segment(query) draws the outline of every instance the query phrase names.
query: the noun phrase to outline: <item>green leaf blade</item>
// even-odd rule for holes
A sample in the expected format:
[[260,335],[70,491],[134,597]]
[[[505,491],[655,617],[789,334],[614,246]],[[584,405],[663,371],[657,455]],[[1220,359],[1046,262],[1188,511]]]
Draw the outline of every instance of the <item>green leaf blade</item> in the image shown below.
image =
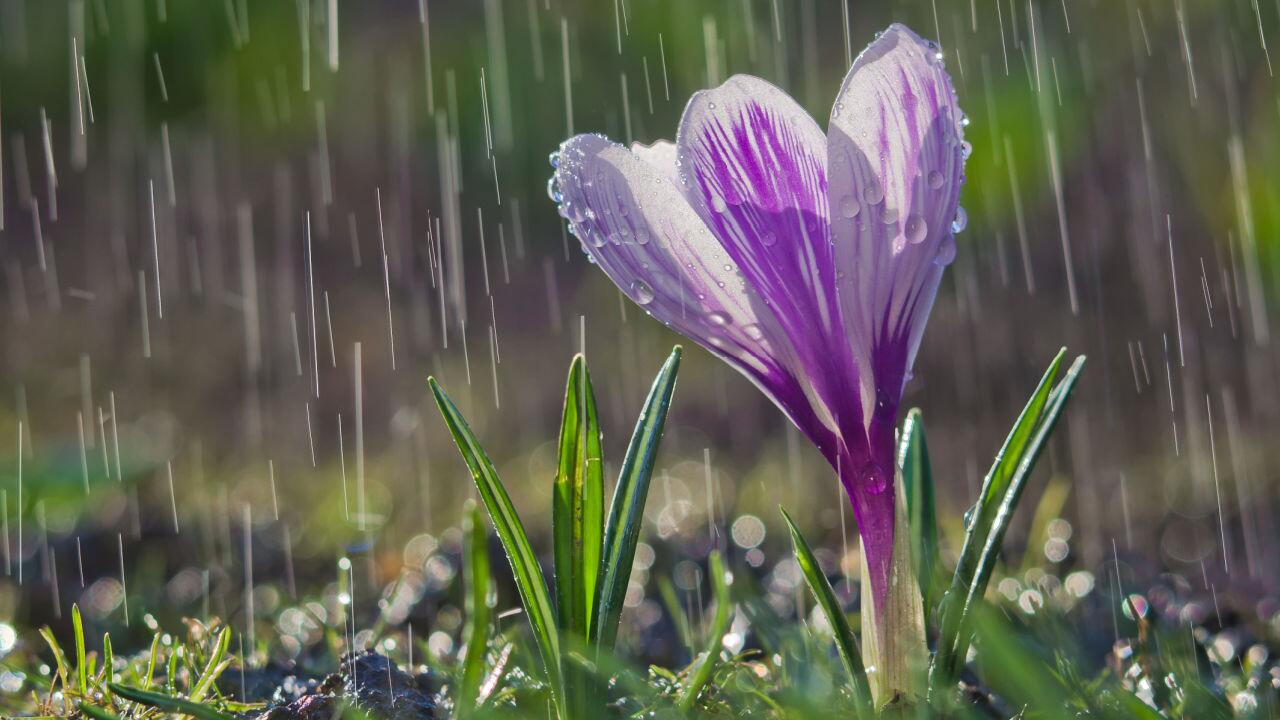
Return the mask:
[[827,578],[821,569],[811,548],[785,509],[779,508],[788,527],[793,544],[795,557],[810,591],[828,619],[839,655],[849,677],[855,701],[861,713],[869,716],[871,707],[869,684],[854,634]]
[[614,644],[643,517],[643,512],[658,450],[675,386],[683,348],[677,345],[673,349],[655,379],[636,426],[623,463],[609,512],[597,586],[593,630],[590,638],[598,648],[611,649]]
[[560,630],[585,638],[589,635],[595,599],[595,589],[603,540],[603,477],[602,444],[595,399],[584,358],[578,354],[571,364],[566,391],[559,443],[559,460],[553,496],[553,529],[555,558],[557,616]]
[[938,570],[938,531],[934,484],[921,410],[914,408],[908,412],[903,428],[898,457],[903,479],[911,538],[912,557],[916,563],[917,579],[923,594],[926,608],[933,607],[939,589]]
[[485,671],[485,656],[488,643],[491,612],[488,603],[490,587],[490,567],[486,546],[486,529],[479,509],[469,500],[464,516],[463,534],[466,540],[465,551],[468,593],[466,599],[467,622],[464,639],[466,650],[458,692],[455,702],[457,717],[461,719],[470,717],[477,703]]
[[459,410],[433,377],[428,379],[430,389],[459,451],[467,465],[508,559],[544,665],[548,674],[557,706],[563,708],[563,686],[561,677],[559,643],[556,631],[556,615],[542,572],[523,525],[492,463]]

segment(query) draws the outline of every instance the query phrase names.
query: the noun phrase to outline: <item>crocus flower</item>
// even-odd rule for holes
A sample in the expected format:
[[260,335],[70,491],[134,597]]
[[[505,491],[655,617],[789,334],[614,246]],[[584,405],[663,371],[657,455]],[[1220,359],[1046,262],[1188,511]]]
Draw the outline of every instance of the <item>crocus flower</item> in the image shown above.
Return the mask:
[[955,256],[955,235],[965,224],[958,202],[968,145],[963,142],[964,119],[938,47],[901,25],[892,25],[859,55],[836,96],[826,133],[790,96],[763,79],[739,74],[715,89],[695,93],[684,112],[675,141],[625,147],[596,134],[573,136],[551,159],[556,169],[548,189],[592,260],[634,301],[654,317],[707,348],[748,377],[782,409],[835,468],[852,502],[868,565],[866,569],[877,606],[882,607],[889,584],[895,520],[894,429],[902,395],[943,271]]

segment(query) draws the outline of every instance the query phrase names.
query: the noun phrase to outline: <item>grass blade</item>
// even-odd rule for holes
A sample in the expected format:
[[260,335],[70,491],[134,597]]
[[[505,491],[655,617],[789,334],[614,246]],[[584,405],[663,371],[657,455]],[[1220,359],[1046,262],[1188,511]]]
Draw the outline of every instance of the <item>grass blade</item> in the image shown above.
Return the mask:
[[603,537],[603,473],[601,437],[594,394],[584,357],[576,355],[571,365],[567,384],[559,442],[559,461],[553,496],[553,526],[556,576],[556,598],[559,626],[562,632],[571,632],[581,638],[589,636]]
[[854,634],[828,580],[819,565],[810,547],[785,509],[779,507],[790,532],[795,556],[807,584],[816,601],[822,609],[831,628],[839,656],[849,676],[855,702],[860,715],[870,716],[871,705],[868,681]]
[[610,649],[614,645],[623,602],[630,576],[653,468],[675,385],[682,351],[681,346],[675,346],[653,383],[626,453],[610,508],[598,585],[593,640],[596,647]]
[[967,654],[969,635],[965,629],[966,619],[972,612],[975,603],[983,597],[1001,549],[1004,537],[1039,455],[1051,434],[1085,364],[1085,356],[1080,356],[1074,362],[1061,382],[1052,392],[1048,406],[1041,420],[1019,458],[1005,495],[1000,504],[986,540],[970,587],[966,595],[958,626],[960,631],[956,639],[956,650],[951,656],[952,667],[949,672],[954,672],[956,663]]
[[972,582],[987,535],[1001,499],[1015,470],[1016,463],[1042,414],[1065,353],[1064,347],[1054,358],[1003,444],[985,478],[976,503],[966,521],[966,535],[949,588],[942,600],[937,654],[934,661],[934,667],[950,668],[965,596]]
[[86,660],[86,651],[82,617],[77,604],[72,605],[72,617],[77,663],[77,673],[78,689],[82,695],[87,692],[88,684],[88,670]]
[[729,588],[730,579],[725,570],[721,554],[717,549],[710,554],[709,567],[716,607],[703,658],[690,681],[685,687],[677,705],[686,715],[693,706],[712,675],[718,663],[724,635],[729,627],[731,604]]
[[466,652],[455,702],[457,716],[460,720],[470,716],[477,703],[484,674],[490,622],[490,609],[488,603],[490,587],[490,571],[488,555],[486,549],[486,530],[480,510],[469,500],[464,516],[463,531],[467,542],[465,547],[468,592],[466,602],[467,623],[465,634]]
[[82,714],[94,720],[122,720],[116,715],[103,708],[83,702],[76,705]]
[[188,715],[199,720],[237,720],[233,717],[201,703],[156,692],[147,691],[114,683],[107,685],[115,695],[131,701],[159,709],[168,713]]
[[64,688],[66,687],[69,675],[68,662],[64,652],[50,628],[47,626],[40,629],[39,632],[44,639],[54,655],[56,666],[56,675],[60,680]]
[[560,670],[560,655],[555,613],[544,578],[524,527],[490,460],[459,410],[433,377],[428,379],[429,386],[451,434],[471,474],[507,556],[544,665],[548,674],[557,707],[563,708],[563,687]]
[[911,556],[916,564],[917,579],[924,597],[925,607],[931,609],[939,591],[937,573],[938,539],[934,485],[921,411],[916,407],[908,412],[899,446],[898,461],[904,482],[911,543]]
[[225,657],[231,640],[231,630],[228,626],[221,632],[207,662],[203,671],[188,695],[189,699],[194,702],[199,703],[213,686],[217,678],[229,663],[230,659]]

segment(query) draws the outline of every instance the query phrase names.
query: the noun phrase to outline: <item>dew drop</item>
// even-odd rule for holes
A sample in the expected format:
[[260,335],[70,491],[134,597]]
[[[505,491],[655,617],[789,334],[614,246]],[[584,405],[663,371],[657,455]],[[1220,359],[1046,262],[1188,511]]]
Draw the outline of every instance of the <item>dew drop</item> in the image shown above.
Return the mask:
[[647,245],[650,241],[651,237],[647,230],[641,229],[637,229],[634,234],[635,243],[639,245]]
[[651,287],[643,281],[638,280],[631,283],[631,293],[635,302],[642,306],[650,304],[654,300],[655,294]]
[[884,189],[877,181],[873,180],[863,190],[863,199],[867,204],[872,205],[880,203],[884,198]]
[[743,327],[744,332],[751,340],[761,340],[763,337],[763,332],[757,324],[749,324]]
[[954,233],[959,233],[966,229],[967,225],[967,214],[963,207],[957,207],[957,211],[954,219],[951,224],[951,231]]
[[942,266],[948,265],[954,261],[956,257],[957,251],[956,243],[954,235],[948,234],[943,240],[939,247],[938,253],[933,262],[937,265]]
[[858,215],[861,209],[861,205],[856,198],[851,195],[846,195],[839,201],[839,210],[841,215],[847,219],[851,219]]
[[888,487],[888,476],[873,462],[867,462],[863,467],[859,474],[859,479],[866,489],[873,494],[879,494],[885,491]]
[[563,199],[559,187],[556,176],[553,175],[547,182],[547,193],[549,198],[556,203],[560,203]]
[[718,326],[726,326],[732,323],[730,316],[726,313],[722,311],[712,311],[707,317],[709,321]]
[[727,205],[725,199],[719,195],[712,196],[712,209],[717,213],[721,213],[725,212]]
[[917,244],[923,241],[927,233],[927,224],[923,217],[918,213],[912,213],[907,217],[904,228],[904,233],[907,241],[913,244]]
[[549,156],[549,163],[552,168],[559,168],[561,156],[559,151],[553,151]]
[[961,144],[962,157],[965,161],[971,156],[973,149],[971,144],[967,141],[962,141]]
[[931,189],[940,189],[944,182],[944,176],[940,171],[934,170],[929,172],[927,180],[928,180],[928,184]]
[[776,246],[777,240],[777,235],[772,231],[765,230],[760,237],[762,244],[768,247]]
[[885,209],[881,220],[887,225],[892,225],[897,223],[899,219],[899,211],[897,208],[889,207]]
[[960,123],[961,127],[968,127],[970,123],[968,116],[962,113],[960,119]]

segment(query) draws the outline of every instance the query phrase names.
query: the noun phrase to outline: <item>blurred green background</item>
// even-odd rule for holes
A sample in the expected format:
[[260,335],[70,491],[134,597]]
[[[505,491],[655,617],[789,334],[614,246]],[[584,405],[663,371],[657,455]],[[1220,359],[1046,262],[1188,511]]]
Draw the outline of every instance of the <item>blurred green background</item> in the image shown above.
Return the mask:
[[[1279,97],[1268,49],[1280,27],[1280,5],[1269,0],[493,0],[417,2],[413,0],[0,0],[1,304],[0,496],[5,524],[0,615],[25,623],[55,621],[78,599],[100,626],[123,624],[122,561],[134,614],[244,616],[244,582],[262,584],[257,611],[268,615],[288,593],[334,593],[337,557],[357,561],[356,606],[373,612],[405,569],[445,582],[455,570],[427,560],[436,547],[452,547],[470,480],[426,394],[426,375],[439,376],[485,441],[530,528],[548,528],[552,452],[569,357],[586,352],[602,407],[607,456],[616,468],[650,378],[677,338],[630,304],[582,254],[547,198],[548,156],[571,132],[603,132],[620,141],[673,138],[687,96],[739,72],[760,75],[793,94],[822,124],[855,53],[892,21],[939,40],[970,125],[965,206],[970,222],[942,287],[904,405],[923,407],[945,520],[953,536],[1003,433],[1059,345],[1090,356],[1088,371],[1031,493],[1060,524],[1032,529],[1030,509],[1010,537],[1011,556],[1137,583],[1165,571],[1213,584],[1223,601],[1253,609],[1276,592],[1274,442],[1280,419],[1274,327],[1280,267]],[[789,551],[775,507],[782,502],[855,578],[856,530],[833,472],[758,391],[706,353],[689,346],[648,512],[647,540],[662,565],[701,560],[717,544],[764,572]],[[796,588],[769,574],[783,602]]]

